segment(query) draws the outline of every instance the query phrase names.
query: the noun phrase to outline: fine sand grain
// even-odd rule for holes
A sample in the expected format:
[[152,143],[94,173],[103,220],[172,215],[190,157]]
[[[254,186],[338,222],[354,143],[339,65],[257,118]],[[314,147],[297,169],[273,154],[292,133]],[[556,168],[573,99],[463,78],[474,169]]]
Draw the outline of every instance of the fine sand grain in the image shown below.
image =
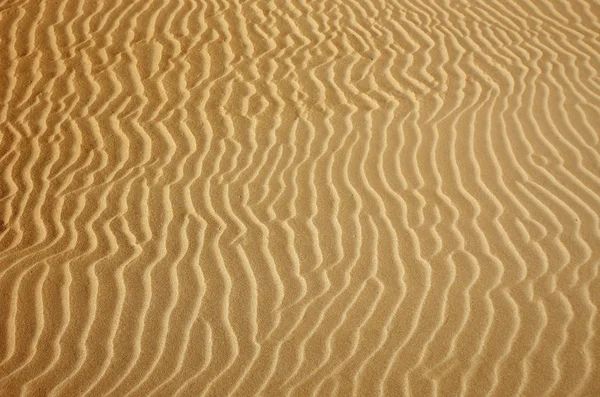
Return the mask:
[[600,247],[600,2],[591,0],[0,0],[0,396],[341,396],[600,396],[599,285]]

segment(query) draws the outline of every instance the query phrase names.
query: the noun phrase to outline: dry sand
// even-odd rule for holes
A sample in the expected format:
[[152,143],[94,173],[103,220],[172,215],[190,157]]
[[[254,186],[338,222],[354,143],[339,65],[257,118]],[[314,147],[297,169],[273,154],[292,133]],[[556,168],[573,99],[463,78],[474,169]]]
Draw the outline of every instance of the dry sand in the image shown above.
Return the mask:
[[0,0],[0,396],[19,396],[600,396],[599,290],[600,242],[600,3],[596,0],[138,0]]

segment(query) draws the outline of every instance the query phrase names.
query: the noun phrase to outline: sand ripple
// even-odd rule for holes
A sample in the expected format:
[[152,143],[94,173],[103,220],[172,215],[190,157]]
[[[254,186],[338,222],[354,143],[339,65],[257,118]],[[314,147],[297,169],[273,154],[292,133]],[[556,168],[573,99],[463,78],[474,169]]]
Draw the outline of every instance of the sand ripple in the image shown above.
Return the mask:
[[598,324],[600,245],[600,6],[595,0],[484,1],[323,0],[150,0],[146,1],[0,0],[0,395],[27,396],[596,396],[600,395]]

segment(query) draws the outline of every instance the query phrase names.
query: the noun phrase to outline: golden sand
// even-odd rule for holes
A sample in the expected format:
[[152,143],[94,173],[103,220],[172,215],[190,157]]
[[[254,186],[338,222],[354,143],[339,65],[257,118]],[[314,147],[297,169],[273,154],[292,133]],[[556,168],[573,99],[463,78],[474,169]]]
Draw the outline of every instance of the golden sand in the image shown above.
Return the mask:
[[599,287],[600,237],[600,3],[595,0],[0,0],[0,396],[600,396]]

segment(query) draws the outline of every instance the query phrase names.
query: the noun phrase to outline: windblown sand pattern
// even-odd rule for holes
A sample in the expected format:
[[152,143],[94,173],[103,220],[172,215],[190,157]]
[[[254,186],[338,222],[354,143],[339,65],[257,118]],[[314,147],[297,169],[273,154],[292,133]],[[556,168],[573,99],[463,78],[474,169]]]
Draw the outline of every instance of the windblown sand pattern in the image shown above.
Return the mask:
[[600,241],[600,2],[592,0],[246,0],[0,0],[0,396],[600,396],[599,285]]

